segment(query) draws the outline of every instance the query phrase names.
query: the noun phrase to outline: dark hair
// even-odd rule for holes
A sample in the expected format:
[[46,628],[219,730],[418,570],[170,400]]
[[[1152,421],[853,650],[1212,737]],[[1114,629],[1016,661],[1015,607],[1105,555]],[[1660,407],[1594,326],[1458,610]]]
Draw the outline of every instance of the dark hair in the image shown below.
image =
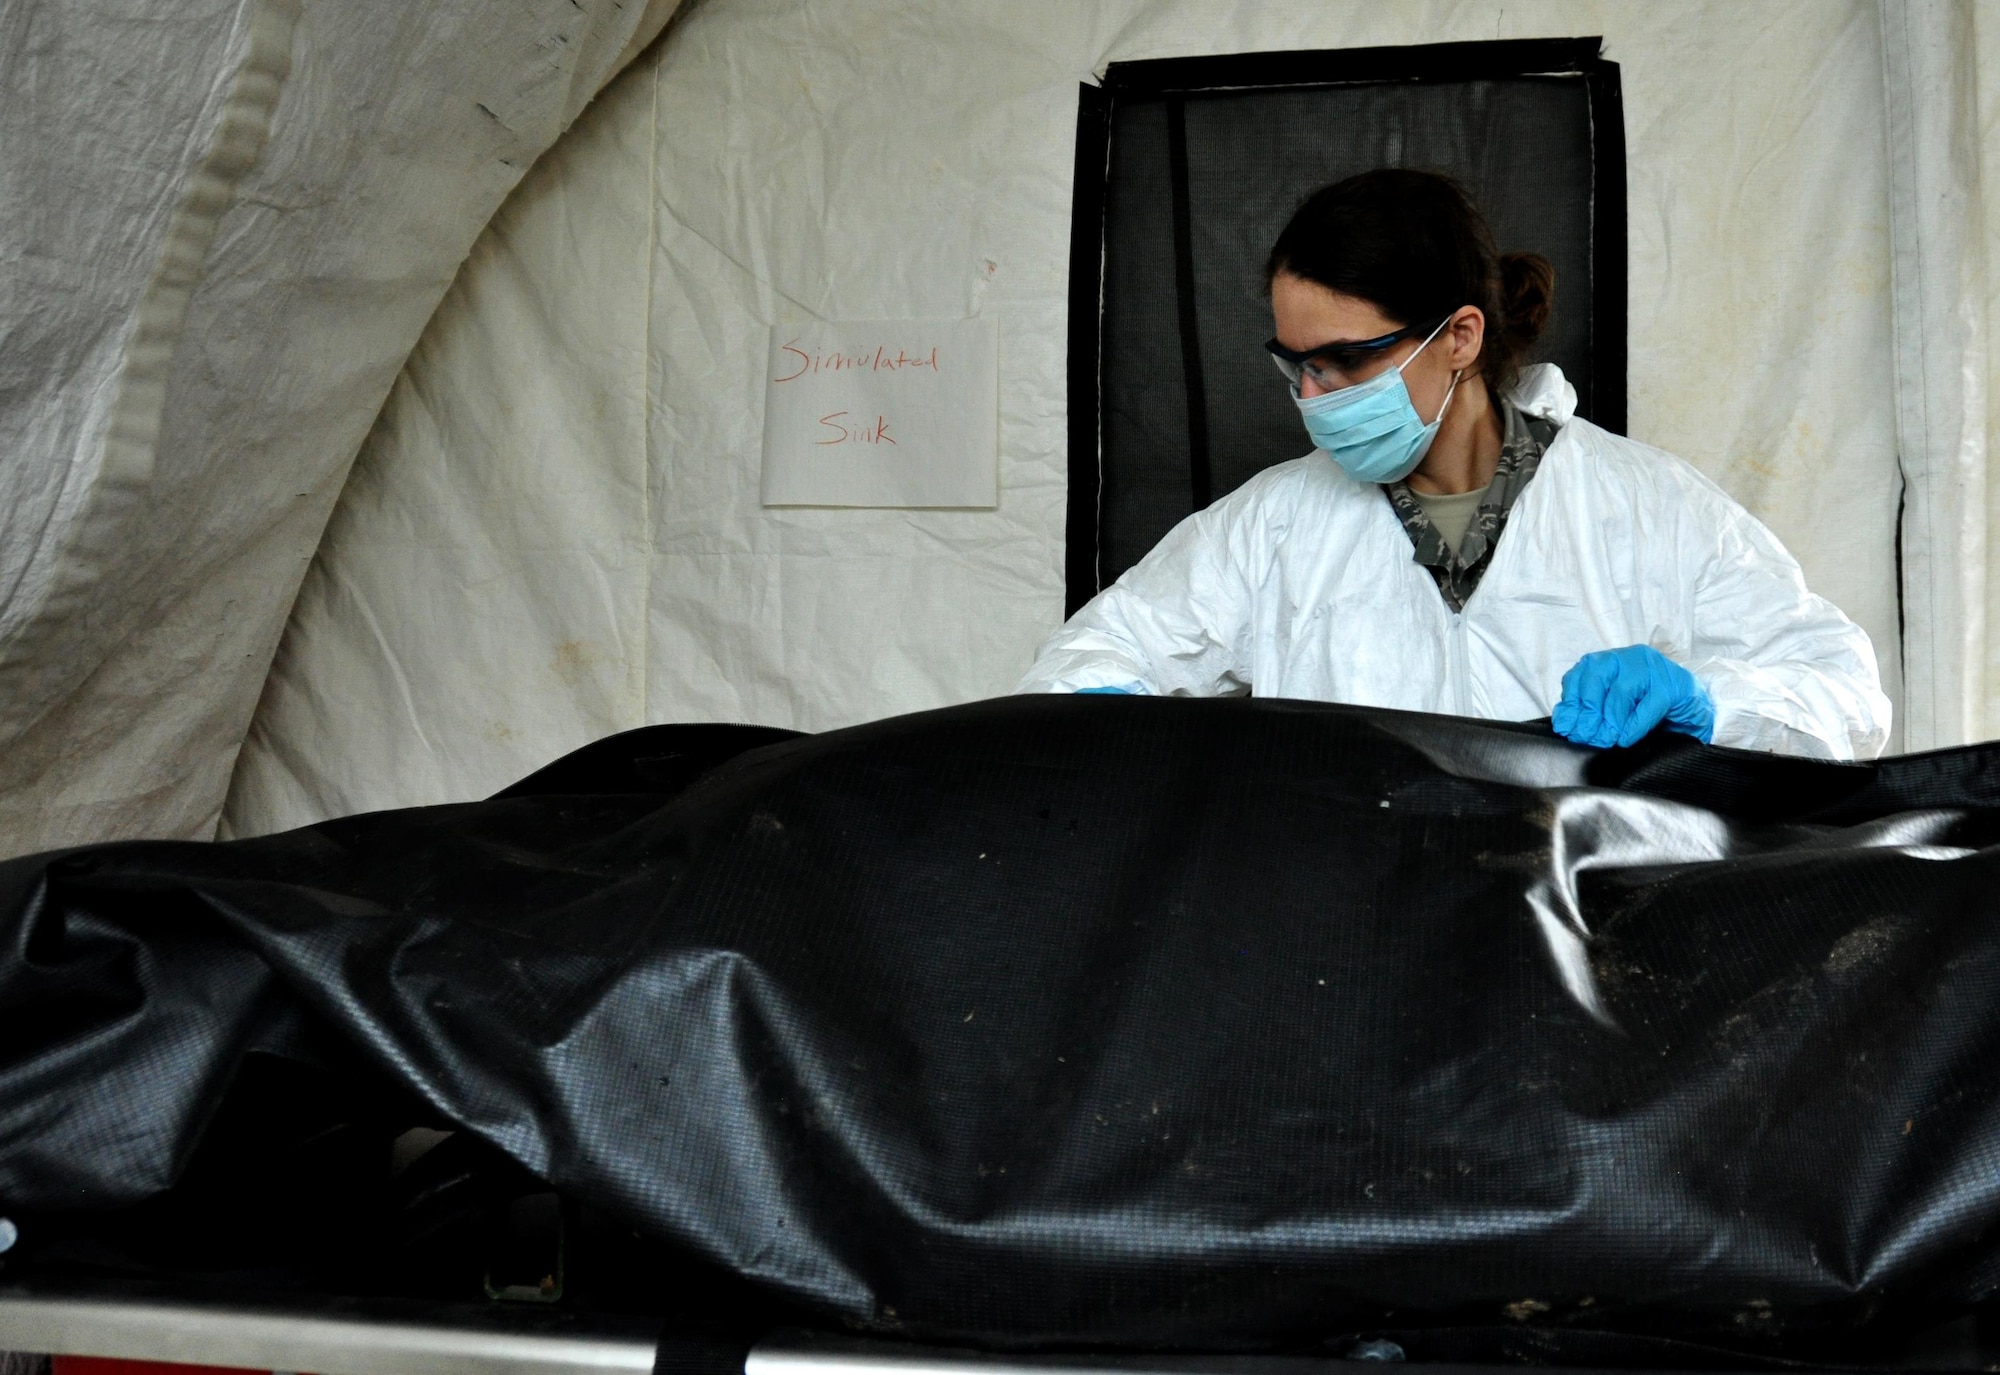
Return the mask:
[[1322,188],[1306,200],[1279,235],[1266,268],[1266,286],[1280,271],[1372,303],[1399,326],[1430,321],[1468,304],[1480,308],[1487,321],[1479,369],[1495,391],[1510,384],[1547,322],[1553,302],[1554,269],[1544,257],[1529,253],[1497,254],[1489,228],[1462,188],[1446,175],[1385,167]]

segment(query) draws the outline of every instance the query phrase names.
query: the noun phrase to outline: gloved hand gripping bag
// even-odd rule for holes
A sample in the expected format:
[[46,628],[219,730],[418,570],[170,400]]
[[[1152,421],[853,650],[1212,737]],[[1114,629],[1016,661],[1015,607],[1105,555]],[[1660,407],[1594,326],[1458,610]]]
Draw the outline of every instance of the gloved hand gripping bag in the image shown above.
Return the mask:
[[1851,766],[1774,759],[1660,737],[1607,756],[1519,727],[1307,703],[1047,696],[982,703],[803,738],[651,727],[487,802],[375,814],[233,844],[119,844],[20,859],[0,869],[0,1206],[45,1217],[132,1207],[172,1186],[238,1063],[291,1021],[338,1039],[391,1088],[492,1145],[572,1199],[781,1300],[858,1329],[980,1344],[1283,1349],[1370,1327],[1584,1329],[1789,1350],[1934,1318],[1990,1295],[2000,1272],[2000,924],[1993,919],[2000,756],[1990,746]]

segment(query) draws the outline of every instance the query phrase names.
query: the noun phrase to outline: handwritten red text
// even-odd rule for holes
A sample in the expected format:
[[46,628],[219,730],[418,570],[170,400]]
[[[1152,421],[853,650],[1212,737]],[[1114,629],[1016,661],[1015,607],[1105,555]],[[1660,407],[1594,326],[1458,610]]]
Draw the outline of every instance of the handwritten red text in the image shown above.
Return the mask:
[[848,411],[839,411],[820,417],[818,422],[831,436],[815,440],[816,444],[823,446],[851,443],[895,445],[897,442],[888,430],[885,417],[878,415],[872,423],[863,422],[858,428],[851,423]]
[[797,338],[781,346],[781,351],[789,356],[785,362],[792,370],[773,379],[777,383],[788,382],[807,375],[828,372],[898,372],[926,368],[934,373],[939,371],[939,348],[912,354],[900,348],[892,353],[884,346],[852,353],[837,351],[822,352],[800,348]]

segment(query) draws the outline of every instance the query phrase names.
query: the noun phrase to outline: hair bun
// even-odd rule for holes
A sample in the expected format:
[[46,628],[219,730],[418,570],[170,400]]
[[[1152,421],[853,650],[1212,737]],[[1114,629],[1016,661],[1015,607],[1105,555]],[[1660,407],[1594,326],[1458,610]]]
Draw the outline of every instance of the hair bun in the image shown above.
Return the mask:
[[1539,254],[1512,252],[1500,255],[1501,303],[1504,314],[1503,333],[1517,359],[1541,337],[1553,307],[1555,275],[1552,264]]

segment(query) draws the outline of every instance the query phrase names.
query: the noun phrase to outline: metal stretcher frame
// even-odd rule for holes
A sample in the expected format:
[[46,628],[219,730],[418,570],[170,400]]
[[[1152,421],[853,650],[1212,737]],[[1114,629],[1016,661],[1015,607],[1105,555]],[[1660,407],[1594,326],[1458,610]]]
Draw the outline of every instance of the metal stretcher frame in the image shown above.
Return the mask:
[[[802,1331],[778,1331],[752,1344],[677,1334],[661,1320],[585,1315],[525,1307],[327,1299],[247,1304],[197,1300],[148,1291],[79,1293],[0,1285],[0,1349],[339,1375],[1321,1375],[1355,1361],[1332,1356],[1125,1354],[997,1354]],[[1947,1325],[1896,1370],[1970,1370],[1994,1368],[1970,1318]],[[1397,1367],[1408,1375],[1518,1375],[1518,1366],[1410,1362]],[[1564,1375],[1614,1375],[1611,1371],[1567,1366]]]
[[[798,1332],[777,1333],[747,1348],[699,1339],[679,1339],[658,1320],[583,1317],[527,1308],[333,1300],[243,1305],[150,1294],[48,1293],[21,1286],[0,1286],[0,1350],[97,1356],[327,1375],[726,1375],[1202,1375],[1312,1375],[1334,1362],[1325,1359],[1257,1356],[999,1355]],[[1471,1368],[1453,1367],[1453,1375],[1475,1375]]]
[[584,1319],[550,1311],[519,1308],[329,1301],[240,1305],[158,1296],[139,1289],[129,1295],[45,1293],[18,1286],[0,1286],[0,1349],[338,1375],[650,1375],[660,1357],[660,1323],[656,1320]]
[[[581,1318],[544,1310],[354,1301],[244,1306],[175,1298],[43,1293],[19,1286],[0,1286],[0,1349],[337,1375],[748,1375],[1313,1375],[1351,1363],[1328,1357],[1196,1355],[1002,1355],[800,1332],[776,1333],[745,1349],[703,1339],[678,1339],[657,1320]],[[1507,1375],[1502,1367],[1412,1365],[1401,1367],[1409,1375]],[[1567,1375],[1610,1375],[1571,1370]]]

